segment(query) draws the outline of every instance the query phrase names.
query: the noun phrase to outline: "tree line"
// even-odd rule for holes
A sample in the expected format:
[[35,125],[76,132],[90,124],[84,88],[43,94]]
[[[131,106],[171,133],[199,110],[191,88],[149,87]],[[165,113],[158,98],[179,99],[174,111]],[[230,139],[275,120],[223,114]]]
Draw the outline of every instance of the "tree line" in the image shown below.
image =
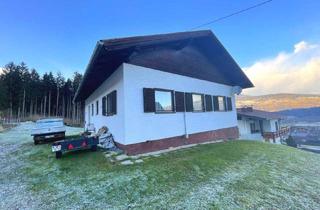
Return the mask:
[[5,119],[34,120],[45,117],[63,117],[67,123],[81,125],[83,120],[83,103],[73,103],[73,98],[82,79],[83,75],[75,71],[72,78],[65,78],[60,71],[54,75],[52,72],[45,72],[42,76],[33,68],[29,69],[27,65],[23,62],[18,65],[10,61],[2,70],[0,74],[0,118]]

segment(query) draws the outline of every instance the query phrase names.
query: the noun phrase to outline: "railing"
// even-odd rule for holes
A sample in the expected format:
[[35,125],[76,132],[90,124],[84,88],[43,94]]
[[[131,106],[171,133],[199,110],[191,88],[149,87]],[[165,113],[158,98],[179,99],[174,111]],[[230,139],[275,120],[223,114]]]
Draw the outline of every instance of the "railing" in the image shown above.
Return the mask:
[[264,132],[262,136],[263,136],[264,139],[269,140],[271,139],[276,140],[274,139],[281,137],[279,138],[283,138],[285,137],[289,134],[290,130],[290,128],[288,127],[283,127],[285,128],[281,128],[280,130],[273,132]]

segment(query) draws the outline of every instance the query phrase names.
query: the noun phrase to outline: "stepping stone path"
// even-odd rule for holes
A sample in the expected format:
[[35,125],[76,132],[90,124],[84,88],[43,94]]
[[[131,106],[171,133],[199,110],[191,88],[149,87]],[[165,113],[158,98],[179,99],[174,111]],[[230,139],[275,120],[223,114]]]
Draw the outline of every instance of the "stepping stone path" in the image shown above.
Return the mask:
[[117,159],[115,160],[121,161],[125,159],[131,158],[130,157],[124,154],[121,155],[119,155],[115,157]]
[[134,162],[130,160],[124,160],[126,161],[122,161],[121,164],[124,165],[130,165],[134,164]]
[[142,159],[139,159],[135,160],[135,163],[142,163],[144,161]]

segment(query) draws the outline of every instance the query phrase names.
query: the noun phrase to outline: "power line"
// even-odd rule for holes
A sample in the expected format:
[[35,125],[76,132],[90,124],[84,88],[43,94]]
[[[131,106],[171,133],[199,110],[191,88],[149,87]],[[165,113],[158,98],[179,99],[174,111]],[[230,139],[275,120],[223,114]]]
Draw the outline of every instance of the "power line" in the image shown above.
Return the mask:
[[225,16],[223,16],[208,22],[197,26],[190,29],[190,30],[194,30],[204,26],[209,25],[216,22],[223,20],[230,17],[247,11],[261,6],[271,2],[272,1],[274,0],[267,0],[249,7],[246,8],[232,13]]

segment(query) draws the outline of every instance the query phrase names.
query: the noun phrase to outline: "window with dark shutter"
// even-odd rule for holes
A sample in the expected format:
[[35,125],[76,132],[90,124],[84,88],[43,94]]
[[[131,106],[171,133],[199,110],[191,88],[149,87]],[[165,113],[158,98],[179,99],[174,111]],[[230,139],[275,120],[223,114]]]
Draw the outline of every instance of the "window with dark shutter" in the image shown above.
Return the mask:
[[99,113],[99,101],[97,99],[96,104],[96,115],[100,114]]
[[192,96],[192,101],[193,111],[196,112],[203,112],[205,110],[204,105],[204,96],[201,94],[197,94],[193,93]]
[[228,111],[232,111],[232,102],[231,97],[227,97],[227,109]]
[[117,112],[117,102],[116,91],[112,91],[111,93],[107,95],[107,116],[111,116],[116,114]]
[[91,114],[93,117],[94,113],[94,104],[91,104]]
[[174,97],[173,90],[159,89],[154,89],[155,101],[155,112],[158,113],[170,113],[174,112]]
[[193,105],[192,94],[190,93],[185,93],[185,98],[186,108],[186,112],[192,112],[193,110]]
[[176,112],[184,112],[185,110],[185,104],[184,93],[182,92],[175,92],[175,98],[176,108]]
[[143,92],[144,108],[144,112],[148,112],[147,113],[151,112],[155,112],[155,98],[154,89],[150,88],[143,88]]
[[214,111],[219,111],[219,107],[218,96],[213,96],[213,99]]
[[103,97],[102,100],[102,115],[105,116],[106,116],[106,97]]
[[226,111],[226,98],[227,97],[221,96],[216,97],[218,98],[218,111]]
[[213,111],[212,96],[210,95],[205,95],[205,105],[206,111]]

